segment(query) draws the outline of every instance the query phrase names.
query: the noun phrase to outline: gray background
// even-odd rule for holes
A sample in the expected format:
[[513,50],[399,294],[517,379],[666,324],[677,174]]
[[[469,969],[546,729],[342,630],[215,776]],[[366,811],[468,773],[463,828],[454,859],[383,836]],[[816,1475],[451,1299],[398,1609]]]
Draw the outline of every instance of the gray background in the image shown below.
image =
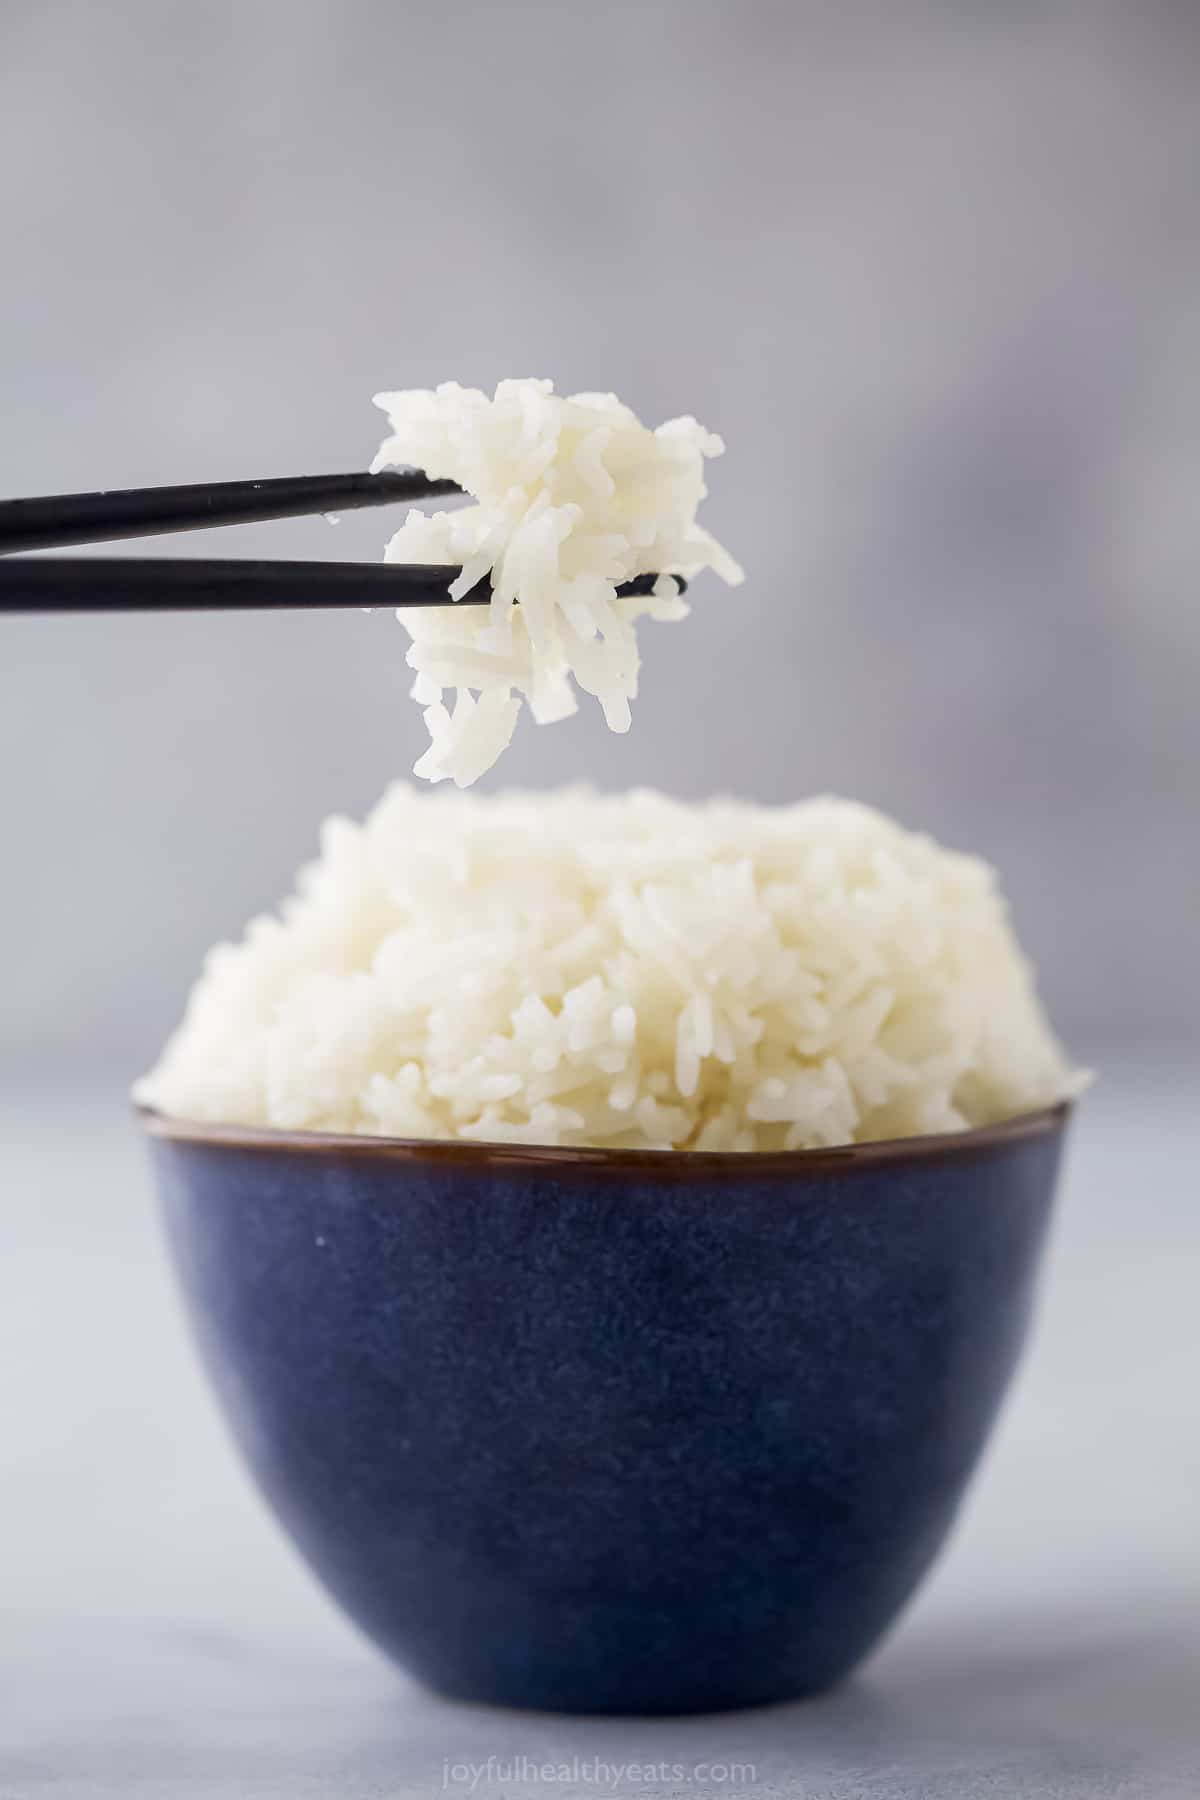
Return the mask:
[[[383,431],[369,396],[382,387],[548,373],[565,389],[613,387],[652,421],[689,409],[728,438],[707,516],[751,571],[736,596],[707,580],[687,627],[646,630],[644,695],[629,738],[609,737],[594,710],[548,733],[524,725],[499,779],[535,785],[586,774],[608,788],[646,781],[695,796],[720,787],[774,800],[828,788],[867,798],[999,863],[1059,1025],[1082,1055],[1189,1035],[1199,1002],[1196,672],[1200,663],[1200,7],[1163,3],[1006,6],[659,0],[594,7],[521,1],[8,3],[0,26],[0,136],[5,252],[0,295],[0,493],[361,467]],[[0,623],[1,1063],[101,1065],[116,1086],[148,1062],[208,944],[281,896],[328,810],[362,811],[423,741],[395,622],[356,615]],[[224,551],[374,557],[390,524],[363,516],[245,530]]]

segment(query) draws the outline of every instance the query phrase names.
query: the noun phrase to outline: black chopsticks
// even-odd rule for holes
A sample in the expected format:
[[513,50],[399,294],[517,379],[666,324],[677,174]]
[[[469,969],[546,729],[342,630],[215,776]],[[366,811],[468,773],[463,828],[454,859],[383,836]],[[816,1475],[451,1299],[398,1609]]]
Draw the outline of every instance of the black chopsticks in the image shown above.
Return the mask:
[[[448,589],[462,572],[457,566],[263,560],[32,556],[20,553],[90,543],[460,495],[458,484],[410,470],[122,490],[0,501],[0,614],[407,607],[451,605]],[[617,588],[621,596],[650,595],[659,576],[647,573]],[[491,599],[491,585],[484,579],[459,604],[483,605]],[[687,583],[674,576],[680,593]]]
[[[267,610],[326,608],[383,608],[451,605],[447,589],[461,571],[457,567],[437,565],[357,564],[333,561],[278,561],[100,557],[92,558],[16,557],[0,561],[0,614]],[[621,596],[650,595],[659,576],[647,573],[617,588]],[[459,601],[460,605],[486,605],[493,593],[486,578]],[[687,584],[676,575],[677,588],[682,592]]]
[[422,471],[404,470],[106,491],[0,500],[0,555],[195,529],[257,522],[462,494],[454,481],[428,478]]

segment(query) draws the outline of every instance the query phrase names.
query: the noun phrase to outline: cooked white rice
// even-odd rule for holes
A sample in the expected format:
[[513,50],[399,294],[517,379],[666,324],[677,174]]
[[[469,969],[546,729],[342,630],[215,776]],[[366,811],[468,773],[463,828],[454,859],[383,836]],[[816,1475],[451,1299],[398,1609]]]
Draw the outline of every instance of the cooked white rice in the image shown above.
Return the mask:
[[[432,477],[454,479],[478,504],[429,516],[413,510],[385,550],[386,561],[462,565],[462,576],[449,590],[456,600],[490,573],[495,594],[488,608],[399,609],[398,616],[413,640],[407,660],[416,673],[412,694],[423,706],[432,744],[413,770],[421,777],[467,786],[495,763],[512,738],[523,697],[539,724],[560,720],[577,710],[572,683],[598,699],[611,730],[628,731],[639,666],[635,623],[642,615],[673,622],[689,611],[670,575],[692,576],[709,567],[734,585],[743,579],[739,566],[694,519],[705,489],[702,464],[725,446],[688,416],[649,430],[612,394],[555,395],[547,380],[501,381],[493,397],[457,385],[375,396],[393,427],[371,466],[415,465]],[[653,572],[663,574],[652,598],[617,597],[616,588],[636,576]]]
[[179,1030],[136,1096],[170,1114],[198,1120],[419,1137],[548,1144],[768,1151],[964,1129],[1053,1103],[1081,1085],[1052,1036],[988,868],[859,805],[827,798],[776,809],[726,801],[689,806],[650,792],[604,798],[582,789],[484,799],[393,786],[362,826],[338,817],[325,824],[320,855],[278,917],[254,920],[241,943],[212,951]]

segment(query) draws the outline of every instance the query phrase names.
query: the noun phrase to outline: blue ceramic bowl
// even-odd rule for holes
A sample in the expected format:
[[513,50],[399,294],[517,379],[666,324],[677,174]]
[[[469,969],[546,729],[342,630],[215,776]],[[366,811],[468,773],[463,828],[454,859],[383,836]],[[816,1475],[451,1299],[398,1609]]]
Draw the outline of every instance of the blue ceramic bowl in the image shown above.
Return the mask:
[[729,1708],[808,1695],[844,1677],[896,1617],[945,1539],[992,1422],[1024,1334],[1067,1116],[1061,1108],[962,1135],[784,1155],[528,1150],[196,1126],[147,1116],[171,1243],[205,1360],[243,1451],[273,1507],[323,1583],[368,1634],[423,1682],[447,1695],[525,1708],[646,1714]]

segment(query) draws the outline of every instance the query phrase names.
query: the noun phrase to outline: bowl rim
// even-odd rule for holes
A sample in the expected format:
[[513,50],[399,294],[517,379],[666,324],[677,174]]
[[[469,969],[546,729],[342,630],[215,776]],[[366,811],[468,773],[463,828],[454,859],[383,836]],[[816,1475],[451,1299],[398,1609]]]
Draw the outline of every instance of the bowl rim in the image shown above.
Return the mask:
[[571,1169],[682,1180],[734,1175],[810,1177],[894,1164],[919,1163],[994,1154],[1021,1142],[1061,1134],[1073,1111],[1073,1100],[1066,1100],[992,1124],[956,1132],[904,1137],[826,1148],[785,1151],[685,1151],[537,1145],[443,1139],[421,1139],[192,1121],[140,1104],[134,1108],[147,1134],[154,1139],[234,1152],[299,1153],[464,1169],[524,1168],[563,1173]]

